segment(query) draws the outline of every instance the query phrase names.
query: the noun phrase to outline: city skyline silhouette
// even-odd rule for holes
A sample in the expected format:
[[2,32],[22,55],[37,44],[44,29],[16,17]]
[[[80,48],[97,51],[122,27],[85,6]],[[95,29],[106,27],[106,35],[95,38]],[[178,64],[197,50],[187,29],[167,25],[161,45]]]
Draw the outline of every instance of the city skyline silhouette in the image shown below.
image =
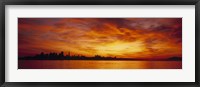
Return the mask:
[[64,52],[62,51],[59,53],[54,52],[46,53],[46,54],[43,52],[39,53],[41,54],[36,54],[35,56],[31,56],[19,57],[20,60],[138,60],[149,61],[147,60],[154,61],[180,61],[183,59],[180,57],[172,57],[164,59],[154,58],[150,59],[140,58],[117,58],[115,55],[114,57],[108,56],[104,57],[106,56],[96,55],[92,56],[94,57],[89,57],[82,55],[71,55],[69,51],[67,55],[64,55]]
[[112,18],[18,18],[18,68],[21,69],[117,69],[121,68],[126,69],[155,69],[182,69],[182,18],[120,18],[116,18],[110,17]]

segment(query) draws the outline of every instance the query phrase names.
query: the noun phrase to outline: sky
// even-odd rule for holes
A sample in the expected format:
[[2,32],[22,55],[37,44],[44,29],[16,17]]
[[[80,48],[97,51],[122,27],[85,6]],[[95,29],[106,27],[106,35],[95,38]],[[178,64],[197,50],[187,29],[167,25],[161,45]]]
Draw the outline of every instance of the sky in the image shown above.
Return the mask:
[[182,57],[182,18],[18,18],[18,53],[19,57],[30,56],[36,55],[42,52],[46,53],[55,52],[59,53],[63,50],[66,55],[69,51],[73,55],[82,55],[86,56],[91,57],[95,55],[100,55],[105,57],[109,57],[126,58],[163,58],[178,57]]

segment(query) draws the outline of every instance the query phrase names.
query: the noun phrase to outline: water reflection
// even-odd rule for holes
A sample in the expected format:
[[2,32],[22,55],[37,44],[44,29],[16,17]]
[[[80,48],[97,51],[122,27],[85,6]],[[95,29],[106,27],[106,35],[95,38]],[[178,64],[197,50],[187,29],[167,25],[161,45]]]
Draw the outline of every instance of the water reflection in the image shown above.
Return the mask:
[[18,63],[18,68],[21,69],[182,69],[182,62],[180,61],[103,61],[85,60],[19,60]]

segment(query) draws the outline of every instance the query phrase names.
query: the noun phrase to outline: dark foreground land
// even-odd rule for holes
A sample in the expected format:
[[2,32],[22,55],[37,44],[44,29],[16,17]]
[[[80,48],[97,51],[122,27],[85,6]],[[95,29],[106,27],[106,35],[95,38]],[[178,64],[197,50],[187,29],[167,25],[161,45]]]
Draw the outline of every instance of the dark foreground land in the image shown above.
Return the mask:
[[133,58],[117,58],[116,56],[114,57],[105,57],[98,55],[93,56],[95,57],[88,57],[80,55],[70,55],[70,51],[68,54],[69,55],[64,55],[64,52],[58,53],[60,54],[54,53],[44,54],[43,52],[40,54],[36,54],[38,55],[33,56],[19,57],[19,60],[118,60],[123,61],[121,60],[130,61],[180,61],[183,59],[180,57],[173,57],[164,59],[156,58],[149,59]]
[[124,58],[115,58],[117,59],[111,58],[107,58],[97,59],[90,57],[92,58],[83,58],[85,59],[80,58],[66,59],[61,59],[55,58],[51,59],[47,59],[33,58],[19,58],[19,60],[98,60],[96,61],[101,60],[109,60],[107,61],[111,60],[114,61],[112,60],[117,61],[119,61],[117,60],[121,61],[125,60],[123,61],[181,61],[181,59],[170,59],[172,58],[168,59],[138,59]]
[[150,59],[128,58],[124,58],[110,57],[105,57],[98,55],[96,55],[92,57],[88,57],[80,55],[70,55],[70,53],[67,54],[69,55],[64,55],[64,53],[62,51],[60,54],[54,53],[45,54],[43,53],[33,56],[19,57],[18,65],[18,69],[182,69],[182,64],[181,57],[174,57],[163,59],[156,58]]
[[116,60],[116,61],[118,60],[123,61],[121,60],[128,61],[180,61],[183,59],[180,57],[173,57],[165,59],[156,58],[152,59],[147,59],[131,58],[125,58],[109,57],[103,57],[99,55],[95,55],[94,57],[88,57],[80,55],[73,55],[71,56],[69,52],[68,55],[64,56],[64,54],[62,51],[60,54],[54,53],[45,54],[42,52],[43,53],[33,56],[19,57],[19,60],[113,60],[111,61]]

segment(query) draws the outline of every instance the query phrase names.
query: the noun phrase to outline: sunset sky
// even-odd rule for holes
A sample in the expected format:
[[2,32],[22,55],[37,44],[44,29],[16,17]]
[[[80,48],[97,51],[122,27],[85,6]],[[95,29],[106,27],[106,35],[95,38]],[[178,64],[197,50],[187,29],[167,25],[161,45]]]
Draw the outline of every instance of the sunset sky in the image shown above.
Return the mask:
[[59,53],[63,50],[66,54],[70,52],[75,55],[82,55],[89,56],[99,55],[107,57],[108,56],[120,58],[161,58],[178,57],[182,57],[182,18],[18,18],[18,49],[19,57],[36,55],[42,52],[46,53],[55,52]]

